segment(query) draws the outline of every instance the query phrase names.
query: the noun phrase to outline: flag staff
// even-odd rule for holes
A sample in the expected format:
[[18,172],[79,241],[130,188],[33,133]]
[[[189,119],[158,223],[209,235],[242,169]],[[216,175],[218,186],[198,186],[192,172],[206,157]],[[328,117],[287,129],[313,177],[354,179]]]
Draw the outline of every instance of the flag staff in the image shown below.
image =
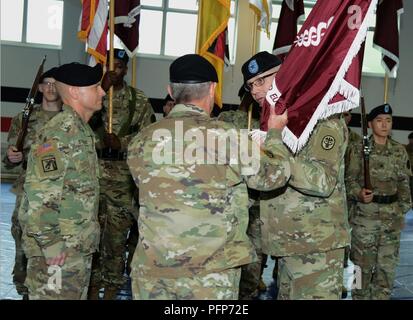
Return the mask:
[[384,103],[387,103],[388,101],[388,88],[389,78],[387,72],[385,72],[384,85]]
[[198,8],[197,25],[196,43],[195,50],[195,52],[198,54],[200,54],[200,46],[199,42],[200,36],[200,18],[201,18],[200,14],[201,6],[201,2],[204,0],[200,0],[198,4]]
[[[114,69],[114,8],[115,0],[111,0],[110,3],[109,12],[110,34],[110,40],[109,61],[109,71],[113,71]],[[113,107],[113,87],[112,85],[109,89],[109,94],[108,99],[109,97],[108,114],[108,133],[111,134],[112,132]]]
[[[254,27],[252,29],[252,55],[254,55],[256,53],[257,49],[257,40],[256,42],[257,36],[257,23],[258,23],[256,14],[253,14],[253,25]],[[248,108],[248,131],[251,131],[252,113],[252,109],[253,105],[251,103]]]
[[137,88],[136,82],[137,78],[136,80],[137,73],[136,70],[136,57],[135,55],[132,59],[132,75],[131,84],[133,88]]

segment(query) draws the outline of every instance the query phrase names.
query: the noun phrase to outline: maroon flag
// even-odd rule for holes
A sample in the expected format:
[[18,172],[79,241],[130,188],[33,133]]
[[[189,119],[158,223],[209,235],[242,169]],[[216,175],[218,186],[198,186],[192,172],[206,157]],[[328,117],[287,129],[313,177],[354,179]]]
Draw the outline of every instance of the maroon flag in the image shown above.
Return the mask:
[[283,0],[280,15],[278,22],[277,30],[273,47],[273,54],[279,56],[283,60],[290,49],[294,41],[297,34],[297,24],[298,20],[304,17],[304,5],[303,0]]
[[275,106],[275,113],[282,114],[287,108],[289,122],[283,133],[283,140],[293,152],[299,151],[306,143],[318,120],[358,107],[360,95],[359,91],[362,61],[362,54],[360,50],[365,39],[368,27],[368,17],[372,15],[378,0],[330,0],[328,1],[318,1],[298,34],[290,52],[281,67],[274,80],[263,107],[261,118],[261,129],[266,131],[270,108]]
[[120,40],[123,46],[129,57],[133,57],[137,54],[139,41],[139,33],[140,11],[141,9],[140,0],[115,0],[115,28],[114,32]]
[[382,63],[387,75],[395,77],[396,75],[399,63],[399,42],[398,19],[403,12],[403,4],[402,0],[380,0],[377,8],[376,17],[376,24],[373,42],[373,46],[382,53]]

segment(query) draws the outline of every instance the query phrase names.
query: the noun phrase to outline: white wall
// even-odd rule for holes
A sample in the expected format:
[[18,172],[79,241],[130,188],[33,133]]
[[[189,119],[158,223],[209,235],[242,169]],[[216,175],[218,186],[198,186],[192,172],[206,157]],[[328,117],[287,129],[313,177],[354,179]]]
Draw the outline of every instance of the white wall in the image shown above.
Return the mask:
[[[80,1],[70,0],[64,2],[63,50],[49,50],[19,46],[1,45],[1,86],[30,88],[36,69],[44,54],[47,54],[46,69],[56,65],[74,61],[86,62],[86,55],[84,51],[84,44],[79,41],[76,35],[81,7]],[[388,101],[393,107],[395,116],[413,117],[412,100],[413,86],[411,77],[413,73],[413,43],[410,39],[410,34],[413,30],[413,1],[404,1],[405,11],[402,17],[400,40],[400,67],[397,80],[390,80]],[[241,65],[253,54],[253,36],[252,32],[254,21],[254,15],[248,7],[248,1],[239,1],[240,7],[238,13],[240,22],[238,26],[236,62],[224,76],[223,102],[234,104],[240,102],[237,94],[242,82]],[[165,98],[168,79],[169,66],[172,60],[155,58],[139,57],[137,61],[137,86],[143,90],[149,98]],[[366,100],[367,111],[383,102],[383,78],[363,77],[363,89]],[[22,106],[17,103],[2,103],[1,116],[12,116],[18,113]],[[403,143],[407,142],[408,131],[394,131],[394,138]],[[1,134],[2,144],[5,138],[5,134]]]

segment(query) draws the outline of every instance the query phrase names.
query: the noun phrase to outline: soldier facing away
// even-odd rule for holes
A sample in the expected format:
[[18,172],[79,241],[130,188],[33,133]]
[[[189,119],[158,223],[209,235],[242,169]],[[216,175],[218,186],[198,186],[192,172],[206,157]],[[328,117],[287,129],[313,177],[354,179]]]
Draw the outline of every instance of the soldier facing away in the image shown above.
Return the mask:
[[[265,291],[266,287],[261,277],[263,272],[267,256],[262,254],[261,235],[261,226],[262,222],[260,218],[259,192],[248,187],[248,192],[250,200],[249,215],[249,219],[247,233],[256,250],[258,261],[250,264],[243,265],[241,275],[239,293],[239,298],[243,300],[248,300],[256,298],[261,290]],[[247,110],[239,110],[233,111],[226,111],[219,114],[218,118],[219,120],[231,123],[238,129],[248,129],[248,115]],[[280,68],[281,61],[279,58],[266,52],[262,52],[258,55],[258,63],[261,73],[267,72],[273,77]],[[259,129],[259,120],[252,118],[251,125],[251,129]],[[243,86],[240,91],[243,95],[250,95],[249,89]],[[249,74],[243,68],[243,74],[247,77]],[[251,96],[250,100],[251,104],[255,99]],[[245,83],[248,78],[244,78]],[[260,286],[261,282],[265,286]],[[262,103],[262,100],[257,99]]]
[[400,236],[404,223],[404,216],[411,206],[411,202],[409,186],[410,164],[406,151],[402,145],[388,137],[392,128],[392,110],[388,103],[372,109],[367,118],[369,126],[372,130],[372,135],[369,140],[371,151],[369,155],[370,176],[373,190],[364,188],[362,158],[362,144],[352,145],[350,152],[350,161],[346,176],[347,198],[357,202],[354,214],[351,221],[352,230],[351,249],[350,257],[354,264],[361,268],[361,288],[357,288],[352,291],[352,299],[389,299],[392,291],[395,272],[399,257]]
[[15,262],[13,270],[13,283],[15,284],[17,293],[23,295],[23,299],[28,299],[28,291],[24,283],[26,277],[27,261],[22,245],[22,231],[18,219],[18,213],[23,195],[23,185],[25,180],[27,164],[27,159],[31,146],[34,142],[36,134],[45,124],[61,110],[62,102],[57,92],[55,85],[54,72],[57,68],[53,68],[43,73],[39,81],[39,90],[43,95],[42,101],[40,105],[34,105],[29,119],[26,137],[25,138],[22,151],[16,150],[16,144],[20,130],[22,130],[22,113],[20,113],[12,119],[12,121],[7,140],[9,145],[6,155],[3,161],[8,169],[21,165],[21,171],[14,183],[11,191],[16,194],[15,208],[12,215],[12,222],[11,233],[15,242]]
[[[283,188],[269,192],[260,192],[260,209],[263,253],[277,257],[278,267],[278,299],[340,299],[343,280],[343,269],[344,247],[350,243],[349,226],[347,216],[344,182],[344,155],[347,145],[348,133],[343,119],[337,115],[317,123],[307,144],[291,161],[291,177]],[[262,104],[271,85],[276,70],[261,71],[260,64],[262,53],[258,53],[247,61],[243,66],[245,82],[255,100]]]
[[[142,129],[154,121],[154,115],[152,107],[143,92],[128,85],[124,80],[128,70],[127,66],[129,59],[124,50],[115,49],[114,62],[114,71],[107,72],[102,81],[103,90],[107,91],[113,85],[114,92],[113,96],[112,133],[107,132],[109,120],[108,107],[108,99],[103,100],[104,105],[101,111],[94,116],[98,123],[95,129],[97,140],[96,146],[101,170],[99,219],[101,227],[101,237],[100,250],[94,255],[89,297],[91,299],[99,299],[99,288],[104,288],[104,299],[111,300],[115,299],[118,291],[125,283],[124,276],[128,233],[137,230],[132,228],[138,208],[134,206],[133,197],[137,191],[134,184],[126,162],[127,147],[132,138]],[[134,254],[130,250],[129,255]]]
[[[271,117],[269,123],[269,135],[261,153],[257,145],[254,160],[261,154],[259,170],[256,172],[242,163],[231,161],[239,155],[236,146],[239,141],[238,133],[232,125],[209,117],[213,106],[215,88],[218,78],[214,67],[205,59],[198,55],[190,54],[177,59],[170,65],[170,84],[167,90],[177,103],[167,117],[141,131],[131,142],[128,153],[128,164],[139,190],[140,211],[138,222],[140,239],[132,263],[132,290],[134,299],[237,299],[241,265],[256,261],[255,250],[246,234],[248,219],[248,197],[246,181],[251,186],[258,189],[269,190],[285,183],[290,174],[289,153],[280,140],[281,130],[285,125],[285,115]],[[235,141],[217,149],[215,142],[208,145],[207,141],[231,130],[235,133]],[[243,144],[253,148],[253,142],[247,138]],[[157,155],[160,150],[166,161],[159,161]],[[197,161],[190,160],[195,151],[197,155]],[[182,150],[186,150],[184,159],[180,160]],[[164,138],[155,138],[160,134],[165,134]],[[187,138],[196,136],[196,141]],[[188,137],[183,139],[183,133]]]
[[37,134],[28,158],[26,179],[24,185],[24,197],[18,214],[19,222],[22,228],[23,248],[28,259],[27,274],[25,285],[29,288],[29,299],[86,299],[90,277],[92,254],[98,249],[99,235],[99,226],[97,218],[99,192],[97,159],[94,144],[94,135],[87,123],[94,112],[100,109],[104,93],[99,83],[102,75],[102,70],[100,64],[93,68],[77,63],[61,65],[55,72],[56,87],[64,104],[61,112],[50,120]]

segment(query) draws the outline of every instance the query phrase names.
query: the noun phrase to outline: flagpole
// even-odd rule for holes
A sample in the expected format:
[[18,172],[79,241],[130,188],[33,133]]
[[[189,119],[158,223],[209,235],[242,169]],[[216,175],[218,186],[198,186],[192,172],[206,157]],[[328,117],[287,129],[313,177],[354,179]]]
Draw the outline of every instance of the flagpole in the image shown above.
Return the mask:
[[[110,14],[109,18],[110,28],[110,40],[109,61],[109,71],[113,71],[114,69],[114,8],[115,0],[111,0],[110,3],[109,14]],[[109,98],[108,115],[109,119],[108,120],[108,133],[111,134],[112,132],[113,107],[113,87],[112,85],[109,89],[109,95],[108,100]]]
[[253,104],[251,104],[249,105],[248,114],[248,132],[251,131],[252,114],[252,110]]
[[384,85],[384,103],[387,103],[388,101],[388,88],[389,78],[387,72],[385,72]]
[[132,59],[132,77],[131,84],[133,88],[137,88],[136,83],[136,57],[135,55]]
[[204,0],[200,0],[198,6],[198,11],[197,28],[196,45],[195,52],[198,54],[200,54],[199,42],[200,34],[200,14],[202,2]]

